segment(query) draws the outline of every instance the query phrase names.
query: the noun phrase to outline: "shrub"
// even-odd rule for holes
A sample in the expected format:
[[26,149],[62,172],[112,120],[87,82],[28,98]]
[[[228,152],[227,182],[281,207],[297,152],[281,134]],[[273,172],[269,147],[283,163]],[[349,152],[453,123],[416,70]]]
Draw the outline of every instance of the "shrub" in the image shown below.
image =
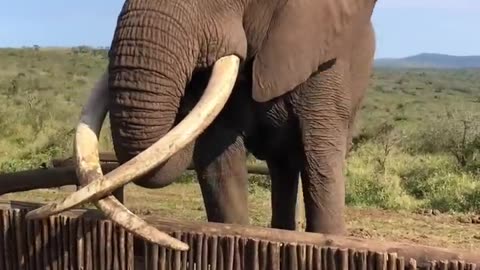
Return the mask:
[[470,190],[465,194],[464,199],[464,204],[462,208],[464,211],[469,212],[480,214],[480,183],[479,185],[477,181],[476,187]]
[[[436,209],[443,212],[454,211],[459,211],[463,212],[480,210],[477,196],[480,195],[480,184],[473,174],[460,170],[451,156],[444,154],[433,154],[413,155],[404,151],[399,146],[393,146],[386,159],[383,145],[377,141],[370,140],[357,148],[349,157],[347,171],[347,189],[346,200],[348,205],[375,207],[390,209],[397,209],[412,210],[422,208]],[[381,167],[378,160],[386,160]]]
[[434,119],[424,125],[421,129],[410,134],[410,140],[404,144],[406,150],[413,154],[419,153],[430,154],[449,154],[454,158],[458,166],[468,172],[478,173],[480,169],[480,122],[477,120],[480,119],[480,113],[475,113],[473,111],[448,111],[445,117],[441,117],[438,119]]
[[414,209],[418,203],[414,198],[405,192],[401,185],[401,179],[397,176],[388,173],[388,162],[385,168],[380,168],[378,160],[382,158],[384,154],[384,150],[382,145],[369,142],[364,144],[355,151],[348,160],[346,191],[346,200],[347,204],[358,206],[363,206],[378,207],[392,209]]
[[435,175],[430,178],[432,188],[425,206],[433,209],[437,209],[443,212],[447,212],[454,211],[459,212],[472,211],[476,211],[480,210],[476,201],[471,198],[472,191],[478,190],[478,184],[470,175],[462,174],[447,173],[443,175]]

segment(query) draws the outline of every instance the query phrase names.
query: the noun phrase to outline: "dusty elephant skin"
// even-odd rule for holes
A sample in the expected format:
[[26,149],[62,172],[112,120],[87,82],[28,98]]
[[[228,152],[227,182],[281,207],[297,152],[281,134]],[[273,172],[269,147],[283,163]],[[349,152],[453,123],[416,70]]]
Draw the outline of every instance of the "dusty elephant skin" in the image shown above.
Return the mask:
[[150,188],[164,187],[185,171],[190,162],[194,163],[204,200],[209,221],[242,224],[248,224],[246,152],[250,152],[268,163],[272,180],[272,228],[295,229],[295,209],[298,175],[302,175],[306,218],[308,232],[344,234],[346,229],[344,220],[345,182],[342,170],[351,139],[354,122],[370,78],[375,48],[375,39],[371,19],[376,0],[162,0],[126,0],[119,16],[109,54],[108,79],[108,107],[115,152],[121,164],[125,163],[147,149],[186,117],[201,97],[209,81],[213,65],[222,57],[233,55],[240,57],[240,68],[232,94],[220,113],[202,134],[149,173],[133,181],[139,185]]

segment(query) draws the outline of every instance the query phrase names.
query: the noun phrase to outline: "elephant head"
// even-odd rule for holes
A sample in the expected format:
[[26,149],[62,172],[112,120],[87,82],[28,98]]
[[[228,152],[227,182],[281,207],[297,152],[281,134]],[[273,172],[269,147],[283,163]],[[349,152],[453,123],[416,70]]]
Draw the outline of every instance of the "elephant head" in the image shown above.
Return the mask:
[[[115,190],[132,181],[138,180],[160,170],[165,163],[192,142],[218,115],[229,98],[235,83],[237,73],[242,71],[243,65],[251,64],[252,99],[257,102],[265,102],[283,95],[302,83],[324,63],[336,58],[341,52],[352,25],[369,22],[376,0],[189,0],[127,0],[120,13],[110,49],[108,70],[93,92],[82,112],[82,117],[77,128],[75,149],[78,175],[86,185],[60,202],[47,205],[31,212],[27,216],[33,218],[44,217],[64,211],[84,202],[93,201],[117,223],[151,241],[177,249],[187,249],[186,245],[159,232],[129,211],[110,194]],[[115,151],[122,165],[113,171],[103,176],[98,162],[97,135],[108,110],[109,114]],[[187,91],[202,91],[191,86],[192,78],[199,72],[211,72],[210,80],[197,105],[182,119],[178,119],[182,107],[181,102]]]

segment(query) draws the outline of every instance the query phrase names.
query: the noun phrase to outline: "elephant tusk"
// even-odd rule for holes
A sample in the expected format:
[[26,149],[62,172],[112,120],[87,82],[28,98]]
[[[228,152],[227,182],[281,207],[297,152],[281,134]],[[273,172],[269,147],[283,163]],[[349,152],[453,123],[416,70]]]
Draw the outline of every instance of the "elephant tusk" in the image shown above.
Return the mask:
[[[87,102],[82,110],[80,120],[76,130],[74,147],[75,153],[75,163],[76,173],[82,186],[86,185],[95,180],[103,178],[103,174],[100,163],[98,147],[98,137],[108,109],[108,73],[105,73],[94,88]],[[109,218],[122,227],[131,232],[148,241],[170,248],[183,251],[188,250],[188,245],[153,227],[131,212],[113,196],[110,195],[102,199],[94,202],[95,206],[99,209]]]
[[[240,59],[234,55],[230,55],[217,60],[213,68],[212,74],[206,89],[200,100],[189,114],[176,126],[154,144],[127,162],[118,167],[104,176],[100,175],[96,176],[96,180],[89,183],[76,192],[71,194],[59,202],[51,203],[31,211],[27,213],[26,218],[44,218],[70,209],[80,204],[90,201],[96,201],[110,194],[115,190],[136,179],[144,175],[170,157],[200,135],[207,126],[210,125],[223,108],[231,94],[237,77]],[[98,159],[98,152],[95,157],[96,162]]]

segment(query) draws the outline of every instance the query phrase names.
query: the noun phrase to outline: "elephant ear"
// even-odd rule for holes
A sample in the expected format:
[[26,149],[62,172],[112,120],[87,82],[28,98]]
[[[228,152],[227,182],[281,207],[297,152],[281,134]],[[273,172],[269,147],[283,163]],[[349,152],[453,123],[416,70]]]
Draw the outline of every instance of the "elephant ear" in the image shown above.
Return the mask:
[[[372,6],[375,1],[369,0],[286,0],[284,5],[279,7],[273,16],[266,36],[253,63],[253,85],[252,96],[258,102],[264,102],[284,94],[303,82],[314,72],[318,69],[321,64],[336,57],[337,51],[339,50],[338,41],[352,23],[359,18],[369,19]],[[364,17],[358,15],[365,15]]]

